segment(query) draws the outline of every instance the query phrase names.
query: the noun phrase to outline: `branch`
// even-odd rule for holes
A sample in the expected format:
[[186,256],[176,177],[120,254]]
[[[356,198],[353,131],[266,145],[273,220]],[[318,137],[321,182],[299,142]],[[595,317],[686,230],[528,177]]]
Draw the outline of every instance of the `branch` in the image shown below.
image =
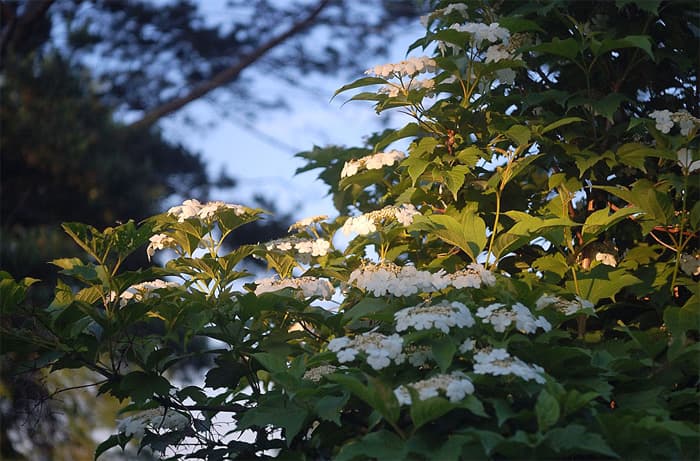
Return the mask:
[[149,111],[139,120],[129,125],[130,128],[149,127],[163,117],[175,112],[191,102],[202,97],[215,89],[236,79],[243,70],[257,61],[269,51],[310,26],[323,9],[329,4],[331,0],[321,0],[305,19],[295,23],[285,32],[273,38],[241,58],[237,63],[218,73],[212,78],[195,86],[187,95],[172,99]]
[[27,2],[25,10],[21,16],[16,16],[16,10],[6,2],[0,2],[0,8],[2,12],[2,19],[3,25],[0,31],[0,68],[4,67],[4,58],[12,42],[17,42],[28,38],[31,33],[31,26],[37,21],[44,16],[54,0],[39,0],[35,1]]

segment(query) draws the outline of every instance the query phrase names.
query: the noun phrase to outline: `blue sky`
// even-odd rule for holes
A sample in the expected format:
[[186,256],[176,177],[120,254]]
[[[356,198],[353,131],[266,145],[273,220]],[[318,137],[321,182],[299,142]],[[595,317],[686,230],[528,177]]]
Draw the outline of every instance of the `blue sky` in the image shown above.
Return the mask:
[[[353,102],[342,105],[348,96],[342,94],[331,102],[334,91],[348,82],[363,76],[362,70],[342,76],[311,76],[298,87],[282,83],[277,79],[258,76],[256,90],[283,95],[293,108],[268,111],[262,110],[255,119],[222,119],[205,99],[195,102],[175,116],[162,123],[167,138],[181,143],[203,156],[213,177],[217,177],[222,167],[239,182],[233,192],[213,193],[211,198],[249,204],[254,194],[260,193],[276,202],[280,212],[290,211],[296,219],[319,214],[336,215],[325,185],[316,179],[318,170],[295,176],[294,171],[305,163],[294,156],[297,152],[309,150],[315,145],[323,146],[330,145],[359,146],[367,134],[384,129],[370,102]],[[377,57],[373,62],[367,62],[366,69],[378,64],[402,60],[409,45],[424,32],[417,22],[395,38],[391,57]],[[211,127],[193,129],[182,121],[187,116],[203,126],[212,123]],[[396,126],[400,119],[396,117],[390,121],[392,126]]]

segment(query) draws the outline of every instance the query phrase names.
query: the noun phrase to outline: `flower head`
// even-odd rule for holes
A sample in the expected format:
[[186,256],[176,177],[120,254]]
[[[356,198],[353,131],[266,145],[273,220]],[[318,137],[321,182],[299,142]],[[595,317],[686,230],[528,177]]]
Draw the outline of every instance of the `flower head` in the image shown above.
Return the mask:
[[295,290],[299,290],[305,298],[316,297],[320,297],[327,300],[332,298],[334,291],[333,285],[328,280],[309,276],[284,279],[267,278],[256,281],[257,286],[254,292],[257,296],[265,293],[279,291],[288,288]]
[[474,325],[474,320],[471,314],[464,304],[456,302],[443,301],[437,304],[423,304],[403,309],[395,313],[394,317],[396,321],[396,331],[400,332],[406,330],[411,327],[417,330],[421,330],[435,328],[446,334],[448,334],[451,327],[455,327],[462,328]]
[[366,361],[373,369],[379,370],[389,366],[392,360],[397,364],[401,363],[405,360],[405,356],[402,352],[403,339],[399,335],[395,334],[388,336],[374,332],[367,332],[352,338],[344,337],[336,338],[330,341],[328,345],[329,350],[336,353],[339,362],[344,363],[354,361],[359,353],[365,354]]
[[406,386],[413,388],[418,394],[419,400],[426,400],[433,397],[437,397],[441,391],[452,403],[456,403],[462,400],[468,395],[474,393],[474,386],[467,376],[458,371],[447,374],[439,374],[426,379],[397,387],[394,391],[395,396],[401,405],[410,405],[412,402],[411,396]]

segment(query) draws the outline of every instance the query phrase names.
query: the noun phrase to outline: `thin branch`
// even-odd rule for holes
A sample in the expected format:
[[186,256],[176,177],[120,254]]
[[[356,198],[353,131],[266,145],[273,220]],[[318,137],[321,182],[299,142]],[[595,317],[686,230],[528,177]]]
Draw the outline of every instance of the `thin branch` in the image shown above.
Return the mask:
[[[5,2],[0,2],[0,7],[2,11],[4,25],[0,31],[0,69],[4,66],[5,56],[12,43],[24,40],[28,38],[32,32],[31,27],[34,23],[44,16],[48,9],[53,4],[54,0],[37,0],[35,1],[27,2],[25,10],[21,16],[16,16],[14,10]],[[6,14],[10,18],[5,18]]]
[[217,88],[231,82],[237,78],[242,71],[260,59],[269,51],[310,26],[325,7],[329,4],[331,0],[321,0],[313,10],[302,20],[293,24],[288,30],[266,42],[240,59],[237,63],[218,73],[212,78],[195,86],[187,95],[172,99],[149,111],[139,120],[129,125],[132,129],[151,126],[163,117],[175,112],[191,102],[200,98]]

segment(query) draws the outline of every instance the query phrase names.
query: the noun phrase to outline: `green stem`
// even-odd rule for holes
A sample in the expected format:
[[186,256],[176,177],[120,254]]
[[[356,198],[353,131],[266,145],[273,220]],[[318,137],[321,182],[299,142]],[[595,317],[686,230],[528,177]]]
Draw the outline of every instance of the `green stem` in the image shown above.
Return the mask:
[[681,191],[682,197],[682,206],[678,241],[675,261],[672,279],[670,288],[672,296],[673,294],[679,270],[681,257],[682,257],[682,251],[687,243],[683,241],[684,233],[684,225],[686,220],[687,198],[688,182],[689,172],[684,169],[684,179],[683,190]]
[[486,264],[489,265],[489,269],[493,269],[496,265],[497,261],[494,254],[494,262],[490,264],[489,261],[491,256],[499,222],[500,213],[501,207],[501,188],[496,190],[496,211],[492,233],[489,243],[486,260]]

